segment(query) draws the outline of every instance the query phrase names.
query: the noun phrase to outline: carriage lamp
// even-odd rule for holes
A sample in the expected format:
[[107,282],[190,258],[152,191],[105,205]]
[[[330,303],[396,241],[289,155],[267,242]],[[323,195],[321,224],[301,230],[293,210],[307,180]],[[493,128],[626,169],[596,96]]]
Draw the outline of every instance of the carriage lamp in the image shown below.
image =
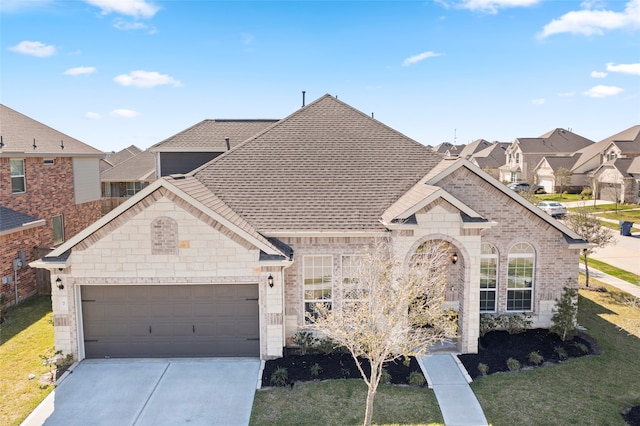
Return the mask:
[[62,279],[58,276],[56,280],[56,284],[57,288],[61,290],[64,289],[64,286],[62,282]]
[[456,264],[458,260],[458,257],[457,252],[453,252],[455,253],[453,254],[451,259],[453,264]]
[[270,274],[267,280],[268,282],[269,287],[272,288],[273,288],[274,284],[274,279],[272,275]]

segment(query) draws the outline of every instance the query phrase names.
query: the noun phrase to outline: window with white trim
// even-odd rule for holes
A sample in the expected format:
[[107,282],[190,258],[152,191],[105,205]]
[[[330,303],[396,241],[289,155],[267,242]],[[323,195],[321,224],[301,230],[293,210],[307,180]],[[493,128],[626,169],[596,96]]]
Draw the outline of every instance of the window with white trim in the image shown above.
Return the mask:
[[26,192],[25,166],[24,159],[10,159],[11,183],[12,193],[22,193]]
[[52,216],[53,237],[53,241],[54,245],[61,244],[64,240],[64,228],[63,215],[58,215],[53,217]]
[[486,243],[482,243],[481,247],[480,270],[480,312],[496,312],[497,291],[498,277],[497,273],[498,269],[498,251],[492,244]]
[[140,191],[144,188],[145,184],[144,182],[126,182],[126,195],[129,196],[135,195],[136,193]]
[[535,253],[533,247],[527,243],[517,243],[510,249],[508,257],[507,290],[507,311],[531,311],[533,298],[533,283],[535,259]]
[[326,303],[332,306],[333,268],[333,256],[329,255],[322,255],[318,256],[304,256],[303,261],[303,293],[305,317],[305,321],[309,321],[306,317],[307,312],[312,314],[314,311],[314,305],[319,302]]

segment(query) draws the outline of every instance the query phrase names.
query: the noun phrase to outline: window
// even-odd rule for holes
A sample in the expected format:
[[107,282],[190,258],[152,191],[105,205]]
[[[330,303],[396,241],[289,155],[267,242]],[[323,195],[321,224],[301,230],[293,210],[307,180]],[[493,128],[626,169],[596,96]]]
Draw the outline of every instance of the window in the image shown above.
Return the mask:
[[360,261],[362,260],[362,256],[350,255],[342,256],[342,292],[344,300],[355,301],[360,301],[366,296],[367,290],[361,286],[358,280],[358,271],[360,267]]
[[526,243],[517,243],[511,249],[508,256],[507,291],[507,311],[532,311],[532,297],[535,257],[535,254],[532,246]]
[[24,159],[11,159],[10,162],[11,177],[12,193],[22,193],[26,192],[25,172]]
[[616,154],[613,152],[612,151],[609,155],[609,158],[607,159],[611,160],[615,160],[616,158]]
[[488,243],[483,243],[481,247],[480,272],[480,312],[496,312],[496,306],[497,274],[498,266],[498,253],[496,248],[492,245]]
[[46,165],[55,165],[55,159],[53,158],[46,158],[43,160],[43,164]]
[[303,259],[303,291],[305,318],[307,322],[306,313],[313,313],[315,303],[322,302],[332,304],[333,261],[332,256],[327,255],[321,256],[305,256]]
[[131,196],[142,190],[144,188],[145,184],[144,182],[126,182],[126,196]]
[[52,218],[53,234],[53,241],[54,245],[61,244],[64,240],[64,232],[63,215],[57,215]]
[[519,164],[520,162],[520,155],[521,154],[517,153],[516,152],[515,159],[516,164]]

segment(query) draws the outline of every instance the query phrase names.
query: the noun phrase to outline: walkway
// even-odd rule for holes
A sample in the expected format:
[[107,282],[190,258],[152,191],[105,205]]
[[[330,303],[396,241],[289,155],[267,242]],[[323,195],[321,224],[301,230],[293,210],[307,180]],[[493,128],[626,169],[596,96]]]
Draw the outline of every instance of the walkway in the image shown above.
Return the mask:
[[[599,281],[617,288],[620,290],[630,294],[630,295],[640,298],[640,286],[635,285],[628,282],[604,273],[589,266],[589,273],[590,277]],[[585,271],[584,264],[580,262],[580,272],[584,273]]]
[[446,353],[421,356],[417,358],[429,385],[434,391],[446,426],[487,426],[488,422],[476,397],[469,385],[470,379],[464,368],[459,362],[455,354]]

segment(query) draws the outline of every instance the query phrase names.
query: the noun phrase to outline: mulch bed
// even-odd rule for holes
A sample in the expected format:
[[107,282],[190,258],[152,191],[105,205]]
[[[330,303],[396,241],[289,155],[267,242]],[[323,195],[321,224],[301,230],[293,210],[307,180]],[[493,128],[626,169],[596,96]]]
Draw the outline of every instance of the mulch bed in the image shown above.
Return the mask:
[[[351,355],[346,353],[333,353],[331,354],[308,354],[304,355],[294,354],[287,355],[282,358],[266,361],[262,377],[262,386],[267,387],[271,386],[270,380],[273,373],[279,366],[287,369],[289,384],[292,385],[296,382],[305,381],[340,379],[362,378]],[[401,359],[384,366],[391,376],[391,384],[408,384],[408,377],[412,371],[422,372],[416,359],[411,358],[408,367]],[[366,374],[369,375],[369,361],[360,359]],[[315,377],[312,373],[312,368],[316,363],[320,366],[320,372]]]

